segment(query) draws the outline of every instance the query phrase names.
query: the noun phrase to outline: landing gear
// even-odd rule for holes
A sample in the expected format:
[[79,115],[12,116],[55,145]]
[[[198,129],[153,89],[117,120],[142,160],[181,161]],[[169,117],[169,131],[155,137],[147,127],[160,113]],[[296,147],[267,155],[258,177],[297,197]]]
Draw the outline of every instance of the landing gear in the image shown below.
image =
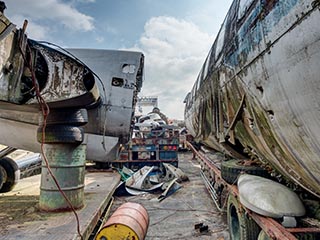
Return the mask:
[[15,185],[18,181],[20,177],[20,172],[17,164],[15,161],[8,157],[4,157],[0,159],[0,192],[2,193],[11,191]]

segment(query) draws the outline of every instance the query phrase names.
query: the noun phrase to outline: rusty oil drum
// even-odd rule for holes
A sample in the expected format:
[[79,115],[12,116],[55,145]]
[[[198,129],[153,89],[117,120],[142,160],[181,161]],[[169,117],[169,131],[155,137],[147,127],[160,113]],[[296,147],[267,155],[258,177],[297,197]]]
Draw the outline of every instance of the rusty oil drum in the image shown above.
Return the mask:
[[122,239],[135,240],[143,240],[146,235],[149,223],[149,217],[146,209],[141,205],[137,203],[128,202],[123,204],[118,208],[116,210],[97,234],[96,240],[118,240]]

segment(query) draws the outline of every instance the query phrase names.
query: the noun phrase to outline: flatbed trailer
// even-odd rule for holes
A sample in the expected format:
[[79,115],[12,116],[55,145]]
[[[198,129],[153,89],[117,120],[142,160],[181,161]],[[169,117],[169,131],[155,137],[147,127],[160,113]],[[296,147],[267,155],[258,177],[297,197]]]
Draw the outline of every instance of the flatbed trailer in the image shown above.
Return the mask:
[[[229,231],[242,231],[238,229],[234,230],[234,223],[245,225],[240,227],[246,227],[249,232],[253,222],[266,234],[263,239],[262,237],[256,238],[267,240],[271,239],[278,240],[317,239],[320,237],[320,224],[314,219],[304,219],[304,222],[313,222],[314,226],[303,227],[287,228],[283,226],[276,220],[270,217],[265,217],[250,210],[241,204],[239,198],[239,192],[237,186],[226,182],[221,175],[221,169],[209,158],[202,152],[195,149],[193,145],[188,141],[187,144],[199,161],[202,169],[201,174],[205,182],[206,187],[215,203],[217,207],[220,211],[226,211],[227,196],[233,195],[237,202],[236,211],[235,215],[227,211],[228,224],[229,226]],[[244,238],[245,239],[256,239],[249,236]],[[244,236],[239,236],[239,239],[243,239]],[[206,175],[210,175],[209,179]],[[233,224],[229,222],[233,220]]]

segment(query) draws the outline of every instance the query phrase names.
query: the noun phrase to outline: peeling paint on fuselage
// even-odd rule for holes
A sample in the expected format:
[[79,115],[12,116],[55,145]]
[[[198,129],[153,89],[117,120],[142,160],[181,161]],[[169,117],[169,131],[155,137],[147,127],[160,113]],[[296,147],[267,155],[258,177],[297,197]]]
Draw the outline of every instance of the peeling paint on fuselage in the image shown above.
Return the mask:
[[264,27],[264,32],[267,33],[272,31],[272,30],[279,22],[283,17],[287,16],[293,7],[297,5],[299,1],[297,0],[289,0],[273,1],[273,5],[271,9],[269,8],[268,7],[268,1],[264,0],[263,3],[266,6],[264,15],[265,14],[266,15],[264,21],[265,22]]
[[[286,0],[282,1],[253,1],[248,10],[243,16],[237,14],[238,1],[234,1],[229,12],[222,52],[218,58],[207,56],[210,61],[208,73],[195,84],[193,92],[186,101],[185,117],[187,126],[194,134],[195,139],[219,151],[223,151],[233,157],[256,158],[270,165],[287,179],[301,186],[316,195],[320,197],[320,166],[319,162],[320,150],[320,128],[318,123],[320,119],[319,105],[320,99],[318,92],[320,70],[319,66],[320,58],[320,14],[317,6],[311,1]],[[215,57],[215,42],[210,52]],[[242,96],[245,102],[241,105]]]
[[[41,91],[41,94],[45,101],[49,103],[64,101],[66,102],[60,105],[68,105],[67,100],[77,97],[79,106],[84,106],[92,103],[96,101],[99,96],[85,97],[81,101],[81,97],[89,94],[87,93],[95,92],[97,87],[94,83],[93,85],[92,83],[93,89],[87,89],[85,85],[86,72],[89,72],[88,68],[84,65],[71,57],[63,54],[54,49],[48,47],[44,45],[40,44],[35,41],[30,40],[29,43],[32,49],[37,52],[43,56],[48,68],[48,78],[46,79],[46,83]],[[30,99],[29,104],[36,103],[36,99]],[[91,74],[91,81],[94,82],[93,74]],[[72,103],[72,107],[75,107],[74,103]]]
[[[58,108],[88,108],[88,123],[84,126],[85,136],[85,143],[87,147],[87,159],[99,162],[114,161],[120,144],[126,142],[131,137],[133,125],[134,111],[138,93],[142,86],[144,70],[144,55],[140,52],[94,49],[70,49],[66,50],[53,48],[47,43],[38,42],[27,38],[23,31],[16,29],[0,12],[0,51],[0,82],[0,135],[5,137],[0,138],[0,144],[35,152],[40,152],[40,145],[36,139],[37,130],[39,123],[39,111],[40,107],[37,101],[35,93],[35,83],[39,88],[40,94],[51,109]],[[19,36],[23,37],[22,51],[18,48]],[[9,63],[16,63],[11,59],[18,59],[17,64],[13,64],[13,71],[9,71],[12,67]],[[3,32],[4,23],[9,23],[8,27]],[[31,72],[28,62],[32,62],[33,67]],[[31,77],[34,72],[35,78]]]
[[[27,38],[23,30],[12,27],[8,27],[1,33],[1,39],[0,46],[2,50],[0,61],[1,74],[0,83],[0,101],[6,102],[12,104],[23,104],[34,105],[37,110],[37,101],[35,97],[35,89],[33,81],[37,81],[40,93],[43,98],[50,106],[58,103],[60,107],[80,107],[94,103],[99,98],[97,87],[94,82],[95,80],[93,75],[87,67],[73,58],[45,45]],[[8,19],[1,13],[0,18],[8,22],[8,26],[12,25]],[[32,79],[31,68],[35,75],[35,79]],[[78,101],[70,100],[74,98]]]

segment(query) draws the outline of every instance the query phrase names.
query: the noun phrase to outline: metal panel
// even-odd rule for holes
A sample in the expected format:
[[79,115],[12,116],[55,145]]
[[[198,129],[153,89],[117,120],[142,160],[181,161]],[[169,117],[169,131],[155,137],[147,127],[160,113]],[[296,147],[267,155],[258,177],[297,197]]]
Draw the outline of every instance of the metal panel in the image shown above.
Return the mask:
[[[320,58],[320,27],[319,23],[320,15],[319,6],[312,1],[284,0],[286,1],[254,1],[242,19],[238,21],[230,13],[234,11],[234,4],[230,10],[226,36],[230,37],[226,43],[221,61],[214,62],[206,79],[196,94],[190,98],[191,106],[187,106],[185,116],[187,126],[197,141],[201,141],[211,147],[235,157],[240,154],[253,158],[257,158],[263,162],[272,166],[276,174],[281,173],[284,178],[288,179],[320,197],[320,166],[319,162],[320,148],[320,128],[319,124],[320,116],[319,106],[320,98],[319,92]],[[240,100],[246,95],[244,103]],[[229,131],[233,127],[235,131]]]

